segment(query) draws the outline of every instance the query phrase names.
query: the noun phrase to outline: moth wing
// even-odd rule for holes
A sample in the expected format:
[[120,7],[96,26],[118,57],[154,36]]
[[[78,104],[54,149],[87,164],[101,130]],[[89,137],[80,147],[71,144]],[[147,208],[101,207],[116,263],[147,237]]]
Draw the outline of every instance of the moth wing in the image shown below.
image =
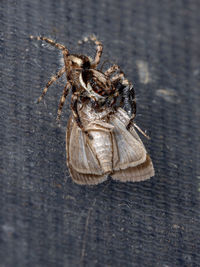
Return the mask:
[[69,166],[70,174],[74,182],[81,185],[96,185],[105,181],[106,179],[107,181],[107,175],[100,175],[90,174],[80,173],[75,170],[70,164]]
[[140,138],[134,128],[135,127],[131,127],[129,131],[125,128],[129,119],[124,111],[120,109],[116,115],[112,116],[111,123],[115,126],[113,132],[113,136],[114,150],[118,150],[113,153],[113,169],[112,178],[116,180],[124,181],[130,181],[134,182],[148,179],[154,175],[154,170],[152,162]]
[[116,116],[112,116],[111,120],[110,121],[114,128],[112,133],[113,135],[114,150],[118,150],[117,151],[113,153],[113,169],[116,170],[125,169],[129,167],[134,167],[139,165],[146,161],[146,152],[145,148],[136,132],[131,133],[126,129],[126,125]]
[[85,134],[82,131],[76,124],[71,116],[68,122],[66,138],[67,163],[72,178],[76,183],[81,184],[86,184],[91,185],[100,183],[107,179],[107,175],[104,175],[96,157],[90,148],[89,144],[87,142]]
[[147,153],[146,158],[146,160],[141,164],[137,166],[133,167],[128,167],[130,168],[123,169],[116,171],[111,175],[114,180],[118,180],[124,182],[136,182],[143,181],[149,179],[153,176],[155,175],[155,174],[152,162],[149,155]]

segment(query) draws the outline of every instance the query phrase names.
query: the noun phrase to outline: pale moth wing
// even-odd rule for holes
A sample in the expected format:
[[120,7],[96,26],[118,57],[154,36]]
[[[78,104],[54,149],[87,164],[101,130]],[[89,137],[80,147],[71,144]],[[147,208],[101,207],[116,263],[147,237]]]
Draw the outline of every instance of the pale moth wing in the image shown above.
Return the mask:
[[76,183],[81,184],[95,185],[104,181],[107,179],[107,175],[105,175],[102,171],[98,161],[95,156],[91,150],[89,145],[87,145],[86,136],[74,121],[72,115],[69,120],[67,128],[66,137],[67,164],[72,178]]
[[126,169],[122,169],[113,173],[112,176],[113,179],[118,180],[124,182],[129,182],[127,181],[133,182],[137,182],[149,179],[150,177],[154,176],[154,170],[152,162],[148,154],[147,153],[145,162],[137,166],[128,168]]
[[129,118],[127,114],[122,109],[118,109],[118,111],[111,117],[110,121],[114,127],[114,135],[117,142],[118,153],[119,161],[114,164],[113,169],[113,173],[111,174],[112,178],[124,182],[128,181],[137,182],[145,180],[155,175],[153,165],[151,160],[140,138],[132,125],[128,132],[126,126],[129,122]]

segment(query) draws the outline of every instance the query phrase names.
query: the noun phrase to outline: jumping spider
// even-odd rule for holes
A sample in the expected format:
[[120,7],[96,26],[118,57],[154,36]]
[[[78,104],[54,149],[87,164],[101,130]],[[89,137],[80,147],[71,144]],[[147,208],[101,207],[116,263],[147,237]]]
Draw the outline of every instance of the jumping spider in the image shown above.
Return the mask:
[[60,100],[57,116],[57,120],[60,119],[62,108],[70,89],[72,90],[71,103],[71,108],[75,119],[79,127],[84,131],[83,126],[78,111],[78,104],[81,103],[90,102],[96,111],[100,110],[104,106],[116,107],[120,106],[127,112],[130,118],[130,124],[135,117],[136,111],[135,93],[132,84],[124,77],[124,73],[121,71],[119,66],[114,64],[104,72],[97,68],[102,54],[103,46],[101,42],[97,40],[93,35],[84,39],[84,42],[91,41],[95,43],[96,47],[96,54],[94,59],[84,55],[78,54],[70,54],[69,50],[63,45],[55,42],[49,38],[38,36],[39,37],[30,36],[30,38],[44,41],[62,51],[64,62],[64,67],[58,71],[56,75],[52,77],[47,84],[38,100],[39,103],[46,93],[47,93],[48,87],[65,73],[66,73],[67,82],[64,88],[62,96]]

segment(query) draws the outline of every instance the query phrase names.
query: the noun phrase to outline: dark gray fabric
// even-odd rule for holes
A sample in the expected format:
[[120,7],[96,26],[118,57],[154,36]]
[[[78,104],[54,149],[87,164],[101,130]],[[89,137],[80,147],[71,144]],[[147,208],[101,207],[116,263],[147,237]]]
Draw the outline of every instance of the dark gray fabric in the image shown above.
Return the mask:
[[[200,258],[199,199],[200,191],[200,139],[200,49],[199,14],[200,2],[196,0],[185,1],[175,0],[130,1],[108,0],[95,1],[89,0],[28,1],[1,1],[1,56],[0,139],[1,145],[0,172],[0,267],[21,266],[193,266],[199,266]],[[69,176],[65,161],[65,128],[70,111],[68,99],[63,111],[61,128],[55,122],[58,103],[64,85],[62,81],[51,87],[43,103],[37,105],[35,102],[48,80],[60,67],[60,56],[58,51],[36,41],[29,41],[29,35],[42,35],[51,37],[68,46],[71,51],[76,52],[80,51],[93,56],[95,49],[87,44],[80,48],[76,42],[91,33],[96,33],[104,45],[104,55],[102,61],[108,59],[119,64],[135,87],[138,107],[137,124],[143,129],[147,129],[151,137],[151,141],[143,140],[155,165],[156,176],[149,181],[138,183],[119,183],[110,180],[100,185],[92,187],[79,186],[73,183]]]

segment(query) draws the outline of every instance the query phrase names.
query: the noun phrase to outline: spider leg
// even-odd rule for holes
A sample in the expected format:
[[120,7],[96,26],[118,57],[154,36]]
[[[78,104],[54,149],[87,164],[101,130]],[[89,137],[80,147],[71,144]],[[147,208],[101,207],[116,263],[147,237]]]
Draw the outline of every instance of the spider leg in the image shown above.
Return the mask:
[[99,41],[97,40],[95,36],[94,35],[91,39],[96,45],[97,46],[96,49],[96,53],[94,61],[94,65],[97,66],[99,64],[103,49],[103,44]]
[[119,92],[117,91],[115,91],[115,94],[114,92],[112,100],[110,104],[111,107],[114,106],[114,105],[116,102],[119,95]]
[[65,67],[62,68],[62,69],[57,72],[57,74],[52,77],[46,85],[46,86],[43,91],[41,95],[38,99],[37,103],[39,103],[45,95],[46,94],[48,89],[50,85],[63,75],[65,71]]
[[71,107],[74,118],[77,124],[86,135],[91,139],[93,139],[93,137],[86,131],[85,131],[79,115],[78,112],[77,106],[78,102],[79,93],[74,93],[73,95],[72,93],[71,100]]
[[113,73],[121,69],[120,68],[118,65],[115,64],[113,65],[108,69],[106,69],[108,70],[103,73],[107,76],[109,76],[113,74]]
[[73,95],[72,93],[71,100],[71,107],[73,115],[78,126],[82,129],[83,129],[83,126],[80,119],[77,108],[78,101],[78,97],[79,95],[75,93]]
[[126,84],[124,84],[125,76],[124,78],[124,73],[120,71],[121,72],[117,74],[111,78],[111,81],[114,82],[119,82],[124,85]]
[[67,96],[69,92],[69,90],[71,86],[71,85],[67,80],[67,83],[64,88],[63,91],[63,93],[60,100],[58,109],[57,114],[57,119],[55,120],[59,121],[61,116],[62,109]]
[[60,50],[64,51],[68,53],[69,53],[68,50],[64,45],[57,43],[51,39],[47,38],[48,37],[36,36],[32,36],[31,34],[30,38],[32,39],[41,40],[46,42]]
[[97,68],[95,67],[99,64],[103,49],[103,44],[99,41],[97,39],[95,35],[92,35],[90,36],[83,39],[85,40],[77,42],[80,44],[81,44],[81,43],[90,41],[94,42],[97,47],[96,48],[96,53],[94,61],[92,62],[93,68]]

